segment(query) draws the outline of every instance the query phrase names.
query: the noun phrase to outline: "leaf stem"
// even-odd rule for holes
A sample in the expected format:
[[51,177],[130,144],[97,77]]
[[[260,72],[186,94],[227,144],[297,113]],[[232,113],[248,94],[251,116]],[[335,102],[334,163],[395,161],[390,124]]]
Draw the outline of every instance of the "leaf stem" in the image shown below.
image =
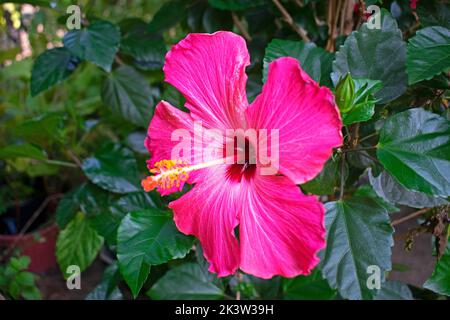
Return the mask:
[[363,147],[350,149],[346,149],[342,150],[343,153],[352,152],[362,151],[369,150],[373,150],[377,148],[377,146],[372,146],[368,147]]
[[377,135],[378,135],[378,132],[374,132],[374,133],[368,135],[360,139],[359,142],[360,143]]
[[77,164],[70,162],[62,161],[58,160],[54,160],[48,159],[43,161],[46,163],[56,165],[67,167],[76,168],[78,168]]

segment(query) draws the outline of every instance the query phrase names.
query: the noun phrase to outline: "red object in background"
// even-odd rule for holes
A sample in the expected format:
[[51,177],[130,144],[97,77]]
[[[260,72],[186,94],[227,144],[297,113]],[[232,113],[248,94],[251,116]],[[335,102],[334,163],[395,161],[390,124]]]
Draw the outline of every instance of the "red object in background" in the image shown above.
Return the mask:
[[416,9],[417,4],[417,0],[410,0],[410,8],[414,10]]
[[43,272],[56,265],[56,257],[55,255],[56,241],[59,230],[56,224],[53,224],[44,228],[34,232],[26,234],[21,237],[17,235],[0,235],[0,247],[6,248],[13,244],[15,248],[20,248],[20,254],[24,256],[30,256],[31,262],[27,271],[34,272]]

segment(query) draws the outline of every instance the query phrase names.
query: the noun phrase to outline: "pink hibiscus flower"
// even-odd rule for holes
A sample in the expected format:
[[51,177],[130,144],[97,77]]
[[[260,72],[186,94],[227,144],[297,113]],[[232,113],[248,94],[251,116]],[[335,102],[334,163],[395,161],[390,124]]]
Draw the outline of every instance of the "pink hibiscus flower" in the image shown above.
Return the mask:
[[[302,70],[297,60],[287,57],[278,59],[270,63],[268,77],[260,95],[249,105],[246,96],[246,80],[245,67],[249,65],[249,56],[244,39],[232,32],[217,32],[213,34],[190,34],[168,52],[164,68],[165,80],[174,86],[184,95],[189,113],[183,112],[162,100],[157,106],[149,127],[145,144],[151,155],[148,165],[152,174],[141,182],[146,192],[156,187],[162,195],[180,190],[185,182],[195,184],[192,189],[168,206],[173,210],[175,223],[181,232],[196,236],[201,242],[205,257],[210,264],[209,270],[221,277],[233,274],[239,268],[244,272],[263,278],[279,275],[286,277],[309,274],[319,261],[316,253],[325,246],[324,207],[315,196],[305,196],[297,185],[316,177],[332,153],[332,149],[342,144],[341,119],[332,94],[328,88],[321,87]],[[223,133],[228,129],[277,129],[279,133],[279,159],[277,175],[261,175],[262,165],[249,163],[247,153],[251,142],[247,141],[245,164],[228,164],[223,161],[212,161],[200,162],[192,157],[190,163],[183,160],[171,158],[173,149],[179,142],[172,139],[173,130],[182,129],[194,136],[195,124],[199,120],[205,128],[218,130]],[[196,146],[204,147],[203,141]]]

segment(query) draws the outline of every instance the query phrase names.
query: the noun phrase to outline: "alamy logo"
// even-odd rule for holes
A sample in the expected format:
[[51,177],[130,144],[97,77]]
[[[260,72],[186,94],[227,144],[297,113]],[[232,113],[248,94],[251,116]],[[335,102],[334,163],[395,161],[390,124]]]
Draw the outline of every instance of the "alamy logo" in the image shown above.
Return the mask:
[[374,289],[379,290],[381,287],[381,270],[379,266],[375,265],[369,265],[366,271],[369,276],[367,279],[366,284],[367,288],[371,290]]
[[66,24],[68,30],[77,30],[81,29],[81,10],[79,6],[77,5],[71,5],[67,8],[66,13],[69,14],[69,15],[67,19]]
[[367,27],[372,30],[375,29],[380,30],[381,28],[381,11],[379,6],[375,5],[371,5],[367,7],[366,13],[370,15],[367,21]]
[[79,266],[77,265],[69,265],[66,270],[66,274],[70,276],[66,279],[66,285],[69,290],[73,290],[75,289],[80,290],[81,288],[81,271]]

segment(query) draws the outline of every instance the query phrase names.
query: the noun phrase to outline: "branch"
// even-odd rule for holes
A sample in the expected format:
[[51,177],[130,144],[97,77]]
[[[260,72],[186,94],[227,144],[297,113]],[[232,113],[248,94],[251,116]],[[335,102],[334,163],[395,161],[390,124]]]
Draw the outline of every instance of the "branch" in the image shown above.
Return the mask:
[[433,208],[425,208],[420,210],[419,210],[399,219],[393,221],[391,224],[393,226],[400,224],[404,222],[422,215],[430,211]]
[[233,22],[234,24],[243,36],[247,41],[252,41],[252,38],[244,26],[239,19],[235,12],[232,12],[232,16]]
[[345,177],[345,153],[342,153],[340,171],[340,189],[339,200],[342,200],[344,195]]
[[307,33],[303,28],[296,24],[292,17],[288,12],[278,0],[272,0],[275,5],[278,9],[282,15],[284,19],[297,34],[301,37],[303,41],[308,42],[310,41],[309,36],[308,38]]

